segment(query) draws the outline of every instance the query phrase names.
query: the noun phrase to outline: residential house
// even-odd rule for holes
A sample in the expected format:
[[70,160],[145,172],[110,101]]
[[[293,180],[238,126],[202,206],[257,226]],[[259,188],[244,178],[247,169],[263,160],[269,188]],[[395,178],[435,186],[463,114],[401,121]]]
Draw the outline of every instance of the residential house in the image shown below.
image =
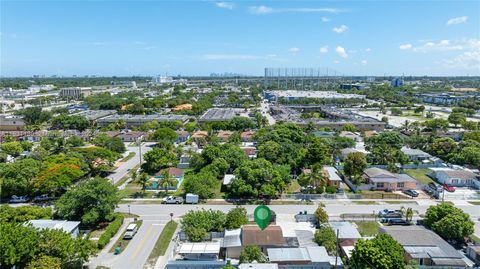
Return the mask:
[[124,142],[135,142],[143,140],[143,139],[148,137],[148,133],[147,132],[143,132],[133,131],[132,132],[128,132],[120,133],[117,137],[121,139]]
[[277,264],[275,263],[243,263],[238,266],[238,269],[277,269],[279,268]]
[[355,132],[345,131],[341,131],[339,135],[341,137],[349,138],[355,141],[360,141],[361,139],[361,135],[359,133]]
[[220,142],[228,142],[229,138],[233,135],[234,132],[230,131],[219,131],[217,134],[218,139],[219,137]]
[[222,247],[225,248],[225,255],[227,259],[233,259],[231,258],[238,259],[240,256],[240,254],[243,247],[242,246],[241,234],[242,230],[240,227],[239,229],[229,230],[225,230],[224,239],[223,237],[222,243]]
[[431,171],[430,176],[436,179],[439,183],[443,184],[447,184],[451,186],[462,187],[474,187],[478,186],[479,178],[476,174],[468,170],[462,169],[445,168],[430,168]]
[[417,181],[411,177],[406,174],[398,174],[392,173],[386,170],[378,168],[368,168],[364,170],[362,177],[368,181],[368,182],[374,190],[396,190],[417,189],[417,184],[416,186]]
[[69,234],[74,238],[78,237],[79,233],[79,228],[80,222],[78,221],[56,220],[42,219],[41,219],[37,219],[39,220],[31,220],[27,222],[27,224],[31,224],[34,228],[43,229],[56,229],[61,230]]
[[242,228],[242,246],[256,245],[261,248],[262,252],[266,253],[268,248],[277,247],[283,247],[286,243],[284,239],[281,227],[276,225],[270,225],[262,231],[258,225],[243,225]]
[[191,137],[198,146],[201,147],[206,144],[208,136],[209,136],[207,131],[197,131],[193,133]]
[[[184,178],[184,171],[181,169],[174,167],[170,167],[165,169],[161,170],[155,174],[153,178],[150,179],[150,184],[147,188],[147,190],[166,190],[164,189],[173,190],[177,190],[181,184]],[[162,183],[162,179],[163,179],[165,173],[166,173],[171,177],[175,179],[177,181],[173,184],[168,186],[164,186]]]
[[433,231],[427,229],[422,226],[413,225],[411,226],[382,226],[379,232],[388,234],[394,238],[403,248],[405,252],[405,261],[409,264],[413,259],[419,266],[434,266],[457,267],[466,267],[467,265],[463,259],[463,256],[454,248]]
[[254,147],[241,147],[241,148],[247,156],[248,158],[252,159],[257,157],[257,149]]
[[21,131],[25,129],[26,125],[23,119],[19,117],[1,115],[0,118],[0,131]]
[[363,151],[359,149],[355,148],[343,148],[345,149],[341,149],[340,154],[341,154],[340,158],[343,160],[345,160],[351,152],[352,153],[361,152],[361,153],[365,154],[365,155],[369,153],[367,151]]
[[167,269],[183,269],[187,268],[196,269],[219,269],[226,265],[226,261],[219,259],[220,253],[221,243],[217,241],[212,242],[203,242],[197,243],[185,242],[180,244],[177,249],[173,260],[168,261],[165,267]]
[[244,142],[253,142],[255,134],[257,133],[253,131],[243,131],[245,132],[241,132],[240,136],[243,143]]
[[416,161],[420,162],[429,161],[429,160],[432,156],[429,154],[419,149],[413,149],[405,146],[401,148],[401,151],[407,156],[409,160],[414,162]]
[[373,130],[368,130],[370,131],[365,131],[364,133],[364,137],[367,138],[374,137],[372,136],[377,136],[379,133],[377,131]]
[[336,168],[331,166],[323,166],[322,171],[327,178],[328,180],[328,185],[337,188],[339,188],[342,181],[342,180],[340,177]]
[[474,262],[475,262],[477,266],[480,266],[480,246],[478,245],[471,245],[467,247],[466,252],[467,256]]
[[189,132],[180,130],[175,132],[177,133],[177,136],[178,134],[176,141],[176,143],[182,143],[187,141],[187,140],[190,136]]
[[343,268],[342,262],[340,258],[336,259],[336,265],[335,263],[335,258],[328,255],[328,254],[324,246],[309,246],[311,247],[289,248],[267,248],[268,258],[270,262],[278,264],[278,268],[285,268],[283,269],[292,268],[325,269],[329,269],[333,267],[331,266],[336,266],[336,268]]

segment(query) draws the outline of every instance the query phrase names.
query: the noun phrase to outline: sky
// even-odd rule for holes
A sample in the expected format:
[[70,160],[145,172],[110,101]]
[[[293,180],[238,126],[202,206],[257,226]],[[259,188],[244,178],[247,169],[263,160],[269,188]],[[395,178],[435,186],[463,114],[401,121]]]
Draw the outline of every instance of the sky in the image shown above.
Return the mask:
[[264,67],[294,67],[331,68],[345,75],[374,76],[393,75],[438,76],[480,75],[480,0],[466,1],[374,1],[238,1],[234,2],[210,1],[132,1],[94,0],[76,1],[64,0],[48,1],[0,0],[0,76],[57,75],[61,76],[84,75],[110,76],[143,75],[205,75],[228,72],[249,75],[263,75]]

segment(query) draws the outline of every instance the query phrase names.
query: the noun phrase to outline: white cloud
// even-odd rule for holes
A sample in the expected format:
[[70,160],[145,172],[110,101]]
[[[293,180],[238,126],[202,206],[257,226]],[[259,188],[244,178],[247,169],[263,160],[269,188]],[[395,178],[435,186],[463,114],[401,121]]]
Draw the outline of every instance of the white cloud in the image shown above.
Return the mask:
[[[444,40],[432,41],[427,41],[429,42],[424,41],[421,45],[409,47],[415,52],[421,52],[425,53],[432,52],[442,52],[447,51],[464,50],[465,47],[469,47],[473,46],[470,44],[471,40],[462,40],[452,41],[445,39]],[[400,48],[402,47],[401,45]]]
[[300,50],[300,49],[296,47],[293,47],[289,49],[289,53],[290,52],[294,54],[298,53]]
[[367,65],[368,61],[366,60],[362,60],[361,63],[363,65]]
[[337,33],[343,33],[347,31],[348,29],[349,28],[345,25],[342,25],[338,27],[335,27],[331,30]]
[[406,43],[408,44],[403,44],[398,47],[402,50],[408,50],[412,48],[413,47],[412,44]]
[[343,58],[348,58],[348,56],[344,48],[340,46],[337,46],[335,50],[338,55]]
[[331,19],[327,17],[323,17],[321,18],[322,22],[327,22],[331,21]]
[[230,2],[217,2],[216,5],[217,7],[230,10],[234,9],[235,5],[234,3]]
[[335,64],[338,64],[341,63],[337,60],[334,61]]
[[451,26],[449,25],[454,25],[464,23],[466,23],[468,19],[468,16],[460,16],[462,17],[457,17],[449,19],[446,24],[446,25]]
[[146,43],[141,41],[134,41],[133,44],[136,45],[146,45]]
[[250,14],[261,15],[276,13],[326,13],[337,14],[346,11],[341,9],[335,8],[274,8],[263,5],[259,6],[250,6],[249,9]]
[[367,48],[366,47],[365,52],[371,52],[371,48]]
[[319,51],[321,52],[319,53],[327,53],[328,51],[328,45],[327,45],[320,47]]

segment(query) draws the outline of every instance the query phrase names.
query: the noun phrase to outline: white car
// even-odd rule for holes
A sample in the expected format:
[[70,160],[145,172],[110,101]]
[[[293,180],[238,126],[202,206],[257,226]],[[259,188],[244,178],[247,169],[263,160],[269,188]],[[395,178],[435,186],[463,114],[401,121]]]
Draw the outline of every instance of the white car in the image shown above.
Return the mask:
[[136,224],[134,223],[130,223],[132,224],[129,224],[124,235],[123,239],[132,239],[133,237],[137,232],[138,228]]

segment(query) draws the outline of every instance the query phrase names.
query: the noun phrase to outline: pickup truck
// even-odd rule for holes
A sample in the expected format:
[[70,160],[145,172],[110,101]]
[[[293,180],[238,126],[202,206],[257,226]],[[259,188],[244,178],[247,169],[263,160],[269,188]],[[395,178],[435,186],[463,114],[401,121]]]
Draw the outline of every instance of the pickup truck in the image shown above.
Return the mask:
[[403,214],[402,213],[400,210],[392,210],[384,209],[378,213],[378,216],[381,218],[401,218]]
[[185,200],[181,197],[168,196],[168,197],[163,198],[162,203],[165,204],[182,204],[184,201]]

